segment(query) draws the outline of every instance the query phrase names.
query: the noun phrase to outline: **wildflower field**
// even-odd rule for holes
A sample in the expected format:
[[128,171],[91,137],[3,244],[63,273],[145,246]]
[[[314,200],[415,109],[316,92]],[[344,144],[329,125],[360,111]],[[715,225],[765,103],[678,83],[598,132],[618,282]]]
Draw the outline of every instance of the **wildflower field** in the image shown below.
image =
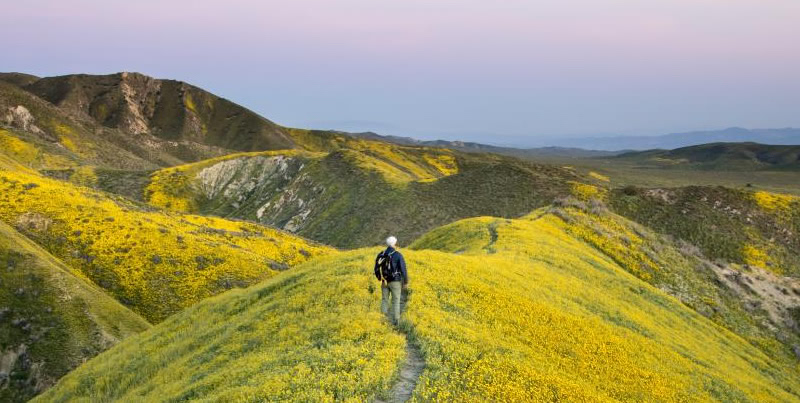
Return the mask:
[[[652,401],[705,400],[782,401],[800,397],[800,382],[792,373],[799,368],[795,360],[773,357],[632,275],[612,258],[574,235],[575,227],[556,215],[540,211],[522,220],[508,220],[484,218],[463,221],[436,230],[414,243],[413,249],[434,248],[446,253],[422,250],[413,255],[416,276],[407,315],[415,340],[422,346],[428,366],[415,395],[422,400],[470,400],[475,398],[506,401],[599,400],[629,400]],[[457,239],[467,233],[466,246],[440,241]]]
[[126,308],[34,243],[4,223],[0,221],[0,321],[3,325],[0,335],[0,350],[2,366],[0,381],[4,386],[0,390],[0,401],[26,401],[45,388],[53,385],[56,380],[85,361],[129,336],[148,329],[150,325],[143,318]]
[[366,275],[365,266],[371,258],[366,251],[342,254],[335,260],[316,260],[245,290],[235,290],[199,303],[168,319],[155,328],[113,348],[62,379],[56,387],[37,398],[44,402],[120,400],[124,401],[259,401],[268,400],[361,402],[390,387],[393,375],[404,357],[405,337],[388,327],[377,308],[376,297],[380,292]]
[[[215,203],[209,192],[202,192],[204,178],[199,173],[209,168],[227,172],[218,173],[228,182],[217,184],[224,187],[237,179],[243,180],[242,187],[248,182],[258,183],[260,187],[275,186],[275,183],[259,183],[265,180],[263,168],[252,163],[267,158],[300,161],[298,168],[288,170],[284,165],[279,172],[283,177],[276,175],[277,182],[287,181],[300,173],[309,174],[301,169],[307,166],[318,165],[321,160],[333,152],[338,152],[342,159],[353,167],[378,176],[388,183],[398,186],[416,181],[427,182],[459,173],[458,163],[452,151],[444,149],[403,147],[382,143],[328,135],[320,144],[307,142],[303,145],[312,151],[290,149],[273,151],[236,153],[192,163],[162,169],[153,173],[144,191],[144,200],[153,205],[174,211],[187,212],[196,212],[208,210],[200,205],[207,202]],[[307,132],[295,129],[293,133]]]
[[39,401],[157,399],[337,401],[363,401],[386,396],[403,362],[405,341],[419,345],[426,364],[413,395],[414,401],[534,401],[573,400],[702,401],[791,401],[800,398],[797,362],[772,356],[636,276],[571,227],[580,224],[544,209],[521,219],[478,218],[461,221],[430,232],[404,251],[411,275],[409,299],[400,331],[391,329],[379,312],[379,288],[371,272],[376,247],[322,256],[249,289],[231,291],[198,304],[106,352],[69,375]]
[[231,288],[250,285],[332,249],[262,225],[211,217],[164,212],[136,204],[125,199],[36,175],[0,170],[0,219],[18,228],[41,244],[50,252],[122,302],[151,321],[156,322],[198,301]]

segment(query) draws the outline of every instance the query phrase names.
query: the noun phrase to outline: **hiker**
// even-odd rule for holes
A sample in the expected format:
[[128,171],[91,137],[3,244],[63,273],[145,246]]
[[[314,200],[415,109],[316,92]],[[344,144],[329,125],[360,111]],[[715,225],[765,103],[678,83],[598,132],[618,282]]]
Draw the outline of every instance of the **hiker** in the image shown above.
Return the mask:
[[396,250],[397,240],[393,235],[386,239],[387,249],[377,255],[374,271],[376,276],[381,282],[382,298],[381,309],[384,314],[389,314],[389,297],[391,294],[392,302],[392,311],[391,320],[395,326],[399,323],[401,309],[400,304],[402,289],[406,287],[408,283],[408,278],[405,261],[401,253]]

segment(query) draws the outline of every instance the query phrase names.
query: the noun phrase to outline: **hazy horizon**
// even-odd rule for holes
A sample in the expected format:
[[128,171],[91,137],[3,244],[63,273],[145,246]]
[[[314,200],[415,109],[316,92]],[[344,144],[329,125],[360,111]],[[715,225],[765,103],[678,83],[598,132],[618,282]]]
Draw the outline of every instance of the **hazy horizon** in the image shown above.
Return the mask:
[[532,2],[510,0],[496,4],[474,1],[394,1],[390,2],[305,0],[287,3],[240,0],[221,5],[211,1],[174,1],[167,4],[146,0],[130,4],[113,4],[96,0],[61,1],[35,0],[4,5],[6,22],[0,30],[9,39],[0,69],[44,76],[77,73],[104,74],[127,70],[192,83],[245,106],[286,126],[363,131],[421,138],[521,144],[545,138],[662,134],[733,127],[775,128],[800,126],[800,29],[800,4],[792,1],[659,0],[646,3],[620,0],[579,0]]

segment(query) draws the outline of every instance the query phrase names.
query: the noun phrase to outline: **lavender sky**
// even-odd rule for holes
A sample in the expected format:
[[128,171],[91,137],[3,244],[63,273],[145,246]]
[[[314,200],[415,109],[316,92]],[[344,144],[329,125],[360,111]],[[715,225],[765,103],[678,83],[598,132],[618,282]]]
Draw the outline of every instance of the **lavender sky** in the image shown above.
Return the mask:
[[542,1],[488,0],[288,0],[280,1],[136,0],[24,0],[2,4],[0,71],[18,71],[41,75],[133,71],[190,82],[246,106],[279,123],[298,127],[377,131],[381,133],[429,138],[476,140],[499,144],[526,144],[542,137],[650,134],[740,126],[754,128],[800,126],[800,0],[564,0]]

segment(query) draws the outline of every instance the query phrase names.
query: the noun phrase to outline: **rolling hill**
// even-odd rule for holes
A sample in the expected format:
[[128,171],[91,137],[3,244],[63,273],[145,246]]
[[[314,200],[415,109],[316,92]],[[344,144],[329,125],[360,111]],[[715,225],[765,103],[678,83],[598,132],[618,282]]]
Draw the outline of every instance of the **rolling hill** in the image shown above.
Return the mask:
[[24,89],[67,111],[90,118],[102,126],[118,129],[131,135],[150,134],[169,141],[187,141],[231,150],[250,151],[292,147],[292,142],[281,127],[238,105],[183,82],[171,80],[159,80],[142,74],[125,72],[100,76],[82,74],[43,78],[25,85]]
[[711,258],[762,267],[781,275],[800,277],[800,251],[798,247],[800,230],[800,198],[760,191],[756,192],[722,187],[689,186],[677,188],[645,188],[629,187],[613,190],[609,198],[611,208],[618,213],[663,233],[672,235],[700,248]]
[[85,361],[124,339],[149,328],[149,324],[138,315],[123,306],[73,270],[6,224],[0,223],[0,401],[25,401],[51,386],[62,376]]
[[[647,282],[644,269],[662,271],[650,278],[680,276],[669,264],[686,258],[666,240],[650,245],[652,234],[635,235],[636,224],[608,213],[595,214],[570,206],[541,210],[520,219],[478,218],[458,222],[430,232],[404,252],[411,268],[411,290],[401,332],[391,331],[378,312],[376,283],[370,269],[376,249],[361,249],[319,258],[248,289],[232,291],[196,304],[144,333],[125,341],[64,377],[58,385],[39,397],[39,401],[159,399],[259,400],[264,399],[365,401],[376,398],[391,398],[390,391],[407,355],[406,344],[420,350],[425,363],[412,395],[415,400],[491,399],[501,401],[561,400],[700,400],[789,401],[800,398],[797,365],[786,348],[767,346],[768,352]],[[628,237],[638,252],[625,258],[606,249],[613,239],[586,233],[586,225]],[[642,247],[663,247],[658,255],[637,262]],[[623,254],[629,249],[611,246]],[[716,276],[706,267],[704,276]]]
[[[28,144],[36,153],[29,154],[26,163],[37,169],[46,168],[60,168],[81,165],[94,165],[114,167],[125,169],[153,169],[160,165],[154,161],[166,163],[178,163],[182,160],[165,156],[153,156],[150,160],[143,147],[135,146],[136,140],[114,130],[106,130],[87,119],[73,116],[69,113],[15,85],[0,81],[0,127],[3,137],[13,137]],[[159,147],[153,143],[153,149]]]
[[118,197],[32,174],[0,170],[0,220],[14,226],[120,301],[152,322],[157,322],[195,302],[228,289],[252,284],[318,254],[331,252],[332,249],[271,228],[247,222],[184,214],[161,212]]
[[654,167],[668,168],[739,171],[770,170],[800,170],[800,145],[769,145],[754,143],[710,143],[700,145],[668,150],[654,150],[624,153],[615,158]]
[[568,158],[582,158],[605,157],[618,155],[621,151],[607,151],[593,150],[575,147],[567,147],[547,146],[532,148],[526,148],[504,147],[474,142],[439,140],[420,140],[412,138],[388,135],[381,135],[371,132],[362,132],[360,133],[343,133],[354,137],[411,146],[438,147],[466,152],[491,153],[529,159],[561,157]]
[[[45,150],[67,155],[84,165],[123,169],[151,169],[220,156],[231,152],[290,148],[294,146],[285,129],[242,107],[189,84],[172,80],[161,80],[136,73],[120,73],[108,75],[73,75],[41,78],[15,73],[0,74],[0,121],[6,129],[25,134],[41,143]],[[57,165],[46,168],[61,168]]]
[[583,179],[569,169],[533,163],[496,155],[463,153],[439,148],[402,146],[358,139],[326,132],[295,131],[291,132],[298,144],[310,152],[282,151],[232,155],[156,171],[142,186],[145,202],[168,209],[240,218],[277,226],[309,238],[340,247],[366,246],[386,237],[391,232],[403,239],[413,239],[430,229],[458,219],[477,215],[520,216],[535,208],[549,204],[556,196],[569,194],[569,182]]
[[800,128],[748,129],[737,127],[732,127],[727,129],[717,130],[696,131],[652,136],[622,136],[600,137],[562,138],[546,138],[539,141],[549,145],[553,145],[561,147],[579,147],[588,149],[614,151],[627,150],[672,149],[709,143],[728,142],[751,142],[775,145],[795,145],[800,144]]

